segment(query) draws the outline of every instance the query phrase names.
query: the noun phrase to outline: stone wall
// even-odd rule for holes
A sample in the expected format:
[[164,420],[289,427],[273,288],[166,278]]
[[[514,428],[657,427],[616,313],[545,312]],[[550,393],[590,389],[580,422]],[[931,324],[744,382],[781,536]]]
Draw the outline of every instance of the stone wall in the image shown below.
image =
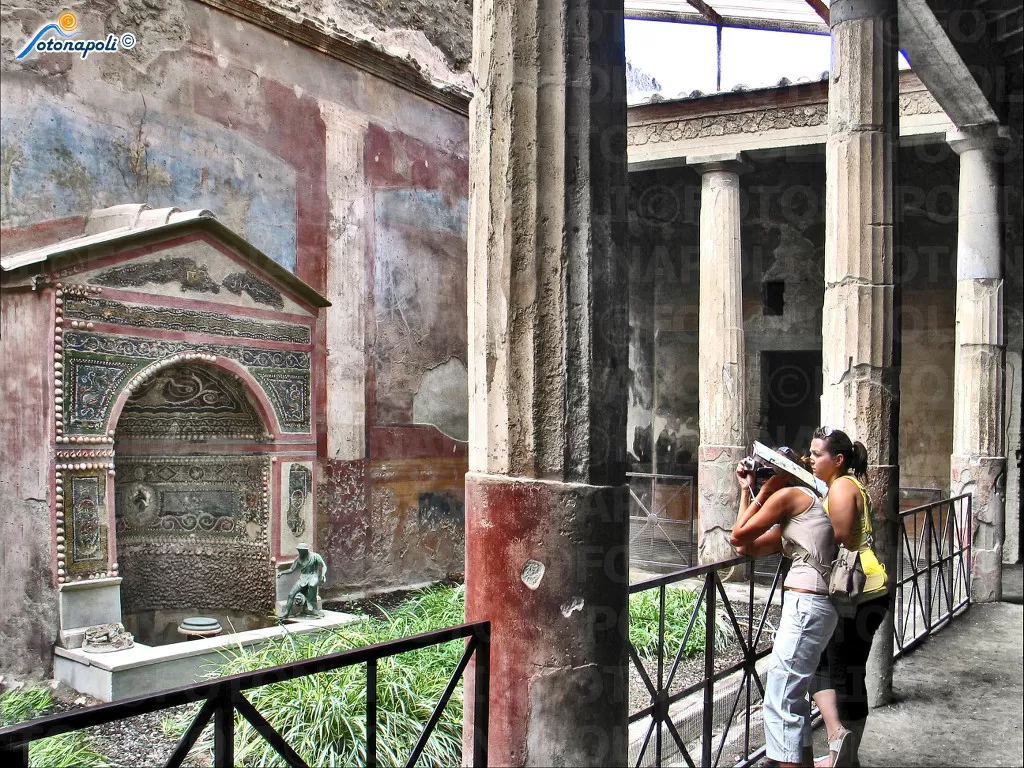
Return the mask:
[[[89,210],[126,201],[208,210],[333,302],[316,329],[312,403],[318,424],[318,547],[330,565],[327,596],[431,581],[462,569],[461,515],[465,466],[465,324],[467,128],[458,70],[468,61],[469,4],[363,3],[346,15],[327,2],[286,6],[277,2],[100,0],[75,10],[79,39],[135,35],[132,49],[88,54],[32,52],[19,61],[14,56],[42,25],[55,22],[66,5],[47,1],[4,3],[1,216],[4,255],[82,234]],[[4,549],[3,571],[24,569],[47,550],[48,529],[18,523],[22,549]],[[276,18],[288,34],[308,33],[321,51],[268,30]],[[27,450],[21,458],[27,472],[44,472],[46,457]],[[37,490],[13,491],[23,505],[48,496]],[[405,24],[423,26],[428,35],[396,32]],[[415,424],[419,418],[444,430]],[[407,52],[389,60],[387,50]]]

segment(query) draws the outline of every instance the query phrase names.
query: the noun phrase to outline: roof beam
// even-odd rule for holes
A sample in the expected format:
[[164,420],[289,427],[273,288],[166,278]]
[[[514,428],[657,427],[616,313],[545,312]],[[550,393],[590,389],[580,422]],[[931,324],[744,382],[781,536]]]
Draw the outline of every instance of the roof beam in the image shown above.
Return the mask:
[[826,24],[830,24],[829,17],[829,8],[820,0],[806,0],[807,3]]
[[696,10],[706,19],[712,24],[719,27],[724,26],[724,18],[712,8],[703,0],[686,0],[688,4]]

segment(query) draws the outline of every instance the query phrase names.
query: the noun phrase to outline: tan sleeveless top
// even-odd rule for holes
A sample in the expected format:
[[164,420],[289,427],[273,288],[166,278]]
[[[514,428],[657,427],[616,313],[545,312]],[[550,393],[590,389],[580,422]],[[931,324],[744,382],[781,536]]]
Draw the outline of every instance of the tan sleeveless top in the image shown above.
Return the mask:
[[831,522],[819,498],[809,488],[797,487],[808,495],[809,507],[802,513],[789,518],[780,524],[783,554],[792,559],[792,564],[784,584],[788,588],[796,588],[828,595],[827,571],[837,554],[837,547]]

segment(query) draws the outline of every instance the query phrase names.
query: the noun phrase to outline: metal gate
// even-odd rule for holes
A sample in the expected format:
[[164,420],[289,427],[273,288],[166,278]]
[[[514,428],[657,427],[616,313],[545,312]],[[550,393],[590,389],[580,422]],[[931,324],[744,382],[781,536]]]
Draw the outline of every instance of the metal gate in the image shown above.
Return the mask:
[[695,564],[697,560],[697,545],[695,523],[695,480],[692,476],[631,472],[627,476],[630,488],[630,506],[629,555],[631,564],[645,569],[662,570],[675,570]]

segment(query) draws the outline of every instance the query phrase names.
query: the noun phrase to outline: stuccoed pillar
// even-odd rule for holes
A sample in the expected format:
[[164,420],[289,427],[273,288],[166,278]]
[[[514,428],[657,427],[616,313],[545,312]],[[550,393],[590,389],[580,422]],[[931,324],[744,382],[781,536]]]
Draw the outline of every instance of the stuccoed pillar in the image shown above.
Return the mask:
[[1001,178],[998,149],[1009,142],[1008,129],[994,125],[947,133],[947,142],[960,157],[957,266],[953,447],[951,459],[951,494],[972,493],[971,599],[981,602],[1001,600],[1001,570],[1005,517],[1006,460],[1003,427],[1005,411],[1004,392],[1003,283],[999,198]]
[[[821,402],[821,424],[843,429],[852,439],[864,442],[868,452],[868,484],[873,506],[876,553],[888,569],[891,584],[895,584],[898,526],[899,329],[896,324],[899,295],[895,272],[894,193],[894,146],[898,130],[897,41],[897,0],[837,0],[830,5],[832,56],[828,101],[829,109],[826,157],[825,287],[822,325],[823,391]],[[868,695],[874,706],[892,699],[893,625],[891,611],[875,636],[868,671]]]
[[742,301],[740,173],[748,168],[739,154],[688,158],[687,164],[702,175],[700,216],[698,371],[699,383],[698,509],[699,519],[699,560],[701,564],[716,562],[736,556],[728,540],[738,512],[739,493],[735,472],[737,462],[745,456],[745,369]]
[[[628,371],[626,224],[625,68],[622,3],[591,0],[477,0],[474,11],[474,94],[470,114],[469,339],[469,471],[466,481],[466,619],[492,622],[489,753],[491,765],[621,765],[627,762],[627,600],[628,492],[625,482],[625,436]],[[466,681],[464,730],[467,746],[474,733],[472,709],[475,693],[471,673]]]

